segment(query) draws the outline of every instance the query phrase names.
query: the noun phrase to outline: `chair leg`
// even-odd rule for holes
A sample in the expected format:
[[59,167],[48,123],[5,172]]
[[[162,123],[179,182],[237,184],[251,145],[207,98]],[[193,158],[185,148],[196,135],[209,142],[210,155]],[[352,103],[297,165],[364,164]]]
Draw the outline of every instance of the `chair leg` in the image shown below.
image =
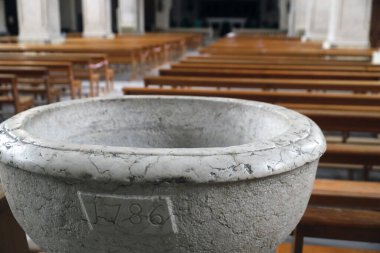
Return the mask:
[[294,253],[301,253],[303,252],[303,248],[304,238],[303,232],[300,225],[299,224],[295,230],[294,229],[294,233],[293,237],[294,237],[293,241],[292,248],[291,252]]

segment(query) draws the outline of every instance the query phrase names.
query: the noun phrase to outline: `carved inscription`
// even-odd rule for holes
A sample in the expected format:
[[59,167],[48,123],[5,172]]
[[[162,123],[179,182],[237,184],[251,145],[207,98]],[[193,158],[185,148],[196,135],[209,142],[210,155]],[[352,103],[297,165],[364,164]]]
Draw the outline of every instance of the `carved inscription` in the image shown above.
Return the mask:
[[169,197],[147,196],[126,196],[86,193],[78,192],[79,199],[81,204],[82,210],[91,230],[102,232],[114,233],[116,230],[126,234],[170,234],[177,233],[177,228],[175,222],[175,218],[172,213],[172,204]]

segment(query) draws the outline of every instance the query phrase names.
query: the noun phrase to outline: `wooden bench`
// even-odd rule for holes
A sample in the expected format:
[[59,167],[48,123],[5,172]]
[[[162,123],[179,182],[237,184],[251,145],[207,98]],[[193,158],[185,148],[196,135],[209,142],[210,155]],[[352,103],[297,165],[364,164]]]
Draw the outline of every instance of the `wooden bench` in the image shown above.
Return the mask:
[[236,98],[259,101],[278,104],[288,104],[327,105],[337,105],[360,106],[380,106],[380,95],[351,94],[339,94],[313,93],[291,92],[256,91],[248,90],[250,91],[242,90],[219,90],[197,89],[171,89],[149,88],[131,88],[127,87],[122,89],[125,95],[141,94],[152,95],[174,95],[197,96],[222,97]]
[[188,40],[194,37],[199,37],[199,34],[146,34],[142,36],[131,35],[127,36],[118,36],[113,39],[79,38],[69,38],[62,44],[30,44],[26,45],[14,44],[0,44],[0,52],[10,53],[14,52],[63,53],[99,53],[106,54],[110,64],[124,64],[131,65],[132,69],[132,76],[137,76],[139,66],[144,65],[155,66],[174,57],[178,57],[184,54],[187,49],[186,44]]
[[230,78],[234,77],[243,78],[264,78],[301,79],[330,79],[353,80],[380,80],[380,73],[374,72],[364,72],[342,71],[314,71],[280,70],[231,70],[227,68],[223,69],[204,69],[193,67],[195,68],[171,69],[160,69],[160,75],[165,76],[184,76],[223,77]]
[[368,67],[373,66],[370,60],[354,60],[350,58],[346,59],[316,58],[299,57],[293,56],[294,57],[276,56],[265,55],[257,56],[233,55],[210,55],[204,54],[199,56],[189,56],[184,60],[188,62],[208,63],[208,62],[212,63],[247,64],[277,65],[308,65],[347,66],[366,66]]
[[304,237],[311,237],[357,241],[371,242],[380,243],[380,183],[370,182],[358,182],[338,180],[316,180],[308,207],[302,219],[295,230],[293,250],[294,253],[302,253]]
[[0,252],[5,253],[29,253],[28,245],[25,233],[14,218],[12,214],[9,206],[6,199],[2,188],[0,184]]
[[0,73],[7,74],[12,74],[16,75],[18,84],[17,89],[19,93],[24,94],[36,96],[36,95],[40,95],[41,97],[46,98],[47,103],[51,103],[55,101],[59,101],[60,94],[59,90],[51,86],[49,82],[49,70],[45,67],[40,67],[18,66],[0,66]]
[[67,61],[46,61],[24,60],[0,60],[0,66],[29,66],[46,67],[48,70],[48,77],[50,84],[54,85],[55,84],[64,85],[69,87],[70,93],[71,98],[73,99],[77,97],[81,97],[81,84],[80,80],[76,80],[74,77],[73,66],[71,62]]
[[233,70],[237,69],[252,70],[297,70],[320,71],[351,71],[362,72],[360,71],[369,72],[380,72],[380,66],[357,65],[355,64],[349,65],[347,64],[343,65],[339,65],[339,63],[334,65],[330,64],[303,64],[300,62],[289,63],[283,62],[275,64],[269,62],[265,63],[257,63],[237,62],[239,63],[224,61],[217,62],[203,61],[194,61],[184,60],[179,63],[170,65],[173,69],[182,68],[193,68],[222,69],[227,68]]
[[267,90],[272,89],[291,89],[335,91],[363,92],[361,93],[371,92],[376,93],[380,92],[380,81],[371,81],[353,80],[349,81],[343,80],[325,80],[303,79],[288,79],[284,80],[280,79],[262,78],[231,78],[209,77],[174,76],[157,76],[153,77],[147,77],[144,79],[146,87],[157,85],[161,86],[166,85],[177,88],[196,87],[232,88],[258,88]]
[[96,54],[74,53],[41,53],[37,54],[19,53],[4,53],[0,55],[0,61],[5,59],[13,61],[23,61],[56,62],[70,62],[72,65],[72,71],[75,79],[80,80],[90,80],[90,96],[93,97],[99,93],[99,82],[101,77],[105,77],[106,84],[105,91],[113,90],[114,74],[113,69],[109,68],[108,59],[105,54]]
[[0,100],[0,104],[12,104],[14,108],[15,113],[18,113],[25,110],[30,108],[33,107],[34,102],[32,97],[28,97],[19,95],[19,92],[17,83],[17,79],[16,75],[10,74],[0,74],[0,94],[1,92]]

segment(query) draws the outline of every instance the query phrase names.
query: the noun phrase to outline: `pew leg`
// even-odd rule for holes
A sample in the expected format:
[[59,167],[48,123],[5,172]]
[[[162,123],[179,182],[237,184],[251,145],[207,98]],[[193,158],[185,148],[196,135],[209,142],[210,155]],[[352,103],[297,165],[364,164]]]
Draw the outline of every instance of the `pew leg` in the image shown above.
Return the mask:
[[370,170],[372,169],[372,166],[366,165],[365,167],[364,165],[363,176],[364,181],[368,181],[369,179]]
[[95,80],[92,78],[91,77],[90,84],[90,97],[95,97],[95,90],[97,85],[96,84]]
[[304,236],[303,233],[302,229],[300,225],[298,225],[294,231],[293,239],[292,248],[291,252],[294,253],[302,253],[303,251]]
[[354,180],[354,171],[353,170],[349,170],[348,173],[348,179],[350,180]]

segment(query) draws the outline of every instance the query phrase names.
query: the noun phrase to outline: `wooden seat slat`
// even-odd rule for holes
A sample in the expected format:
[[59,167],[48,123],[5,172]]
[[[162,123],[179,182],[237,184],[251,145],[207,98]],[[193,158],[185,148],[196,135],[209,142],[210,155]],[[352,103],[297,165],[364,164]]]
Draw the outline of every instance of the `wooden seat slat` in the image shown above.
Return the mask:
[[303,218],[297,229],[302,231],[301,233],[305,236],[323,238],[348,240],[370,242],[380,242],[380,212],[374,211],[343,209],[317,207],[313,207],[307,209]]
[[225,62],[221,63],[199,62],[194,62],[182,61],[181,63],[173,64],[170,66],[175,69],[182,68],[192,68],[194,67],[199,68],[216,69],[220,69],[227,68],[232,70],[236,69],[253,70],[298,70],[321,71],[369,71],[378,72],[380,71],[380,67],[372,66],[342,65],[323,65],[301,64],[303,63],[295,64],[285,64],[287,63],[279,64],[273,64],[269,63],[265,64],[260,63],[254,64],[243,64],[239,63],[237,64]]
[[292,65],[316,65],[339,66],[363,66],[370,67],[374,65],[368,60],[335,59],[327,58],[311,58],[311,59],[303,57],[289,57],[269,56],[265,55],[259,56],[248,56],[242,55],[238,56],[232,55],[203,55],[199,56],[190,56],[185,59],[185,61],[190,62],[200,62],[221,63],[221,62],[233,64],[272,64],[281,65],[285,64]]
[[308,93],[275,92],[265,91],[252,91],[230,90],[213,90],[191,89],[174,89],[144,88],[128,88],[123,89],[124,94],[147,94],[155,95],[153,94],[162,95],[185,95],[202,96],[219,97],[242,98],[240,99],[254,100],[271,103],[292,104],[316,104],[339,105],[347,105],[354,106],[352,105],[371,106],[380,106],[380,95],[348,94],[338,94]]
[[288,79],[284,80],[280,79],[264,78],[220,78],[181,76],[160,76],[156,77],[145,77],[145,86],[148,87],[152,85],[169,85],[177,87],[185,86],[200,87],[214,87],[219,88],[223,87],[236,88],[249,88],[280,89],[303,89],[334,90],[341,90],[361,92],[380,92],[380,81],[347,80],[325,80],[303,79]]
[[311,198],[308,205],[326,206],[337,207],[344,207],[376,210],[380,210],[380,182],[366,182],[342,180],[320,179],[316,179],[314,185]]
[[194,76],[217,77],[238,77],[245,78],[253,77],[260,78],[258,77],[282,78],[317,79],[332,79],[355,80],[380,80],[380,73],[373,72],[369,72],[337,71],[317,71],[275,70],[241,70],[219,69],[209,69],[186,68],[182,69],[160,69],[160,75],[167,76]]

